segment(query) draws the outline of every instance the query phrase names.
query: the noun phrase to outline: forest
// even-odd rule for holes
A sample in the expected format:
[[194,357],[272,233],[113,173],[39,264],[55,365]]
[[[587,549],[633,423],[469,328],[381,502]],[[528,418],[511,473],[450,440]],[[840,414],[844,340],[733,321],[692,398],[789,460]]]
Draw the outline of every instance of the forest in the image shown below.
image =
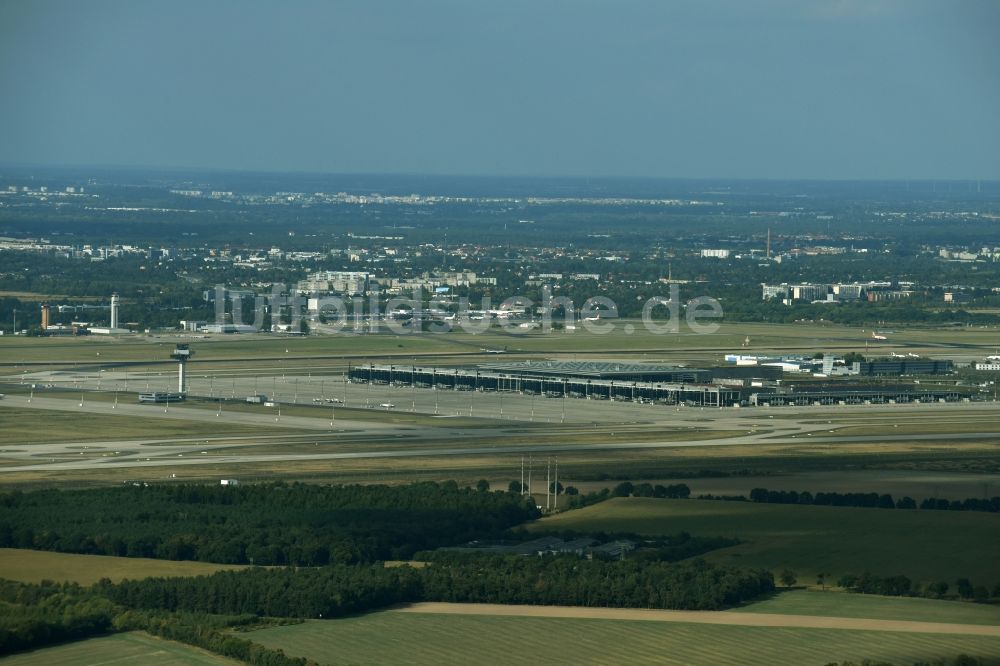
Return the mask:
[[0,492],[0,546],[74,553],[202,561],[232,564],[319,566],[334,563],[348,564],[394,559],[407,559],[416,551],[500,536],[507,529],[539,516],[538,509],[521,495],[461,488],[455,482],[429,482],[400,486],[371,485],[327,486],[277,482],[234,486],[178,485],[125,485],[118,487],[76,490],[49,489],[30,492]]
[[573,555],[530,557],[438,553],[426,567],[385,567],[380,564],[302,568],[254,568],[189,578],[152,578],[115,584],[106,579],[88,588],[73,584],[26,584],[0,580],[0,654],[104,633],[118,629],[143,629],[233,656],[254,648],[237,639],[229,645],[213,629],[275,619],[335,618],[406,602],[433,601],[713,610],[732,606],[775,589],[771,572],[738,570],[697,560],[676,564],[658,562],[585,560]]
[[[697,537],[684,533],[654,538],[619,534],[593,534],[601,541],[630,538],[643,547],[626,560],[589,559],[573,554],[530,557],[438,549],[475,540],[537,538],[513,528],[540,516],[537,507],[520,493],[488,490],[488,483],[465,489],[454,482],[425,482],[399,486],[361,485],[328,486],[278,482],[232,486],[126,484],[118,487],[71,490],[12,491],[0,494],[0,546],[87,553],[271,565],[190,578],[150,578],[114,583],[106,579],[88,588],[69,583],[26,584],[0,580],[0,654],[114,631],[138,628],[258,664],[302,664],[236,637],[227,629],[253,622],[311,618],[335,618],[401,603],[425,601],[568,605],[711,610],[734,605],[774,589],[771,572],[742,570],[688,558],[735,543],[733,539]],[[386,567],[384,560],[409,560],[416,557],[423,565]],[[672,487],[671,495],[682,495],[686,487]],[[608,490],[594,495],[594,501],[610,496]]]

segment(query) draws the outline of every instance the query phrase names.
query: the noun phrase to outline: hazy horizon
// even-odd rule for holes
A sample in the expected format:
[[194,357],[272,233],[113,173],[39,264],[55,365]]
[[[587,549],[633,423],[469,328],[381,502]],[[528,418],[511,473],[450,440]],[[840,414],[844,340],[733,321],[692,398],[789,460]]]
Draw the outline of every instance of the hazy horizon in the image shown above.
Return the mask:
[[282,173],[507,177],[861,181],[872,180],[988,181],[1000,179],[1000,46],[993,37],[1000,24],[1000,4],[972,0],[950,3],[884,1],[654,2],[376,2],[177,2],[168,4],[107,0],[90,3],[15,0],[0,6],[0,86],[8,101],[0,110],[6,136],[0,147],[0,164],[16,167],[200,170]]

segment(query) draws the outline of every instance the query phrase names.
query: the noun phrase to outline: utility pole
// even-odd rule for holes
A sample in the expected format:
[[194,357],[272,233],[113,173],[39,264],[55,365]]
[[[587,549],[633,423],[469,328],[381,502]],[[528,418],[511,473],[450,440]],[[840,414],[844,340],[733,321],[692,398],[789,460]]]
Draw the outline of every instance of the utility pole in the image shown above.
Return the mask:
[[528,477],[527,490],[527,494],[531,494],[532,471],[533,469],[533,459],[529,454],[528,465],[529,463],[528,470]]
[[551,492],[552,488],[551,483],[551,459],[547,459],[547,473],[546,477],[547,481],[546,492],[546,510],[549,511],[551,504]]
[[555,498],[553,504],[553,508],[558,509],[559,487],[558,462],[558,458],[556,458],[555,463],[555,471],[554,490]]
[[563,391],[561,403],[561,416],[560,423],[565,423],[565,413],[567,394],[567,384],[566,380],[563,380]]
[[520,482],[520,494],[523,496],[525,493],[524,478],[524,456],[521,457]]

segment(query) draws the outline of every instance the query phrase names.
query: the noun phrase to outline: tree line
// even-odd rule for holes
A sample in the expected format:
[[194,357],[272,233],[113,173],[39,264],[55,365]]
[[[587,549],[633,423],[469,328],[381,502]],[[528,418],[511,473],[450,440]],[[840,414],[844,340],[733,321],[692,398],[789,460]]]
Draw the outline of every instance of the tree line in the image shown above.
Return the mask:
[[[914,499],[907,496],[894,501],[892,494],[819,492],[771,490],[764,488],[754,488],[751,492],[749,498],[752,502],[765,503],[835,506],[899,509],[912,509],[941,510],[1000,512],[1000,497],[993,497],[988,499],[970,498],[963,500],[952,500],[933,498],[925,499],[918,504]],[[724,499],[747,499],[743,497],[731,498]]]
[[625,481],[620,483],[611,491],[611,495],[617,497],[646,497],[679,499],[688,498],[691,492],[689,487],[685,484],[673,484],[665,486],[660,484],[641,483],[635,484],[629,481]]
[[[838,586],[851,591],[866,594],[875,594],[891,596],[925,596],[938,599],[947,597],[952,587],[947,581],[938,581],[922,587],[904,575],[897,575],[881,577],[866,572],[861,574],[847,574],[837,580]],[[975,584],[967,578],[963,577],[954,581],[954,592],[959,599],[983,602],[1000,598],[1000,582],[991,589],[985,584]]]
[[[680,499],[690,497],[691,490],[685,483],[668,485],[644,483],[635,484],[630,481],[624,481],[616,485],[613,489],[607,488],[582,494],[573,486],[565,488],[566,494],[570,497],[566,508],[577,509],[601,502],[612,497],[647,497]],[[511,484],[511,491],[520,486],[520,482],[514,480]]]
[[573,555],[531,557],[439,551],[430,555],[430,565],[422,568],[404,567],[386,568],[380,565],[335,565],[311,569],[250,569],[190,578],[156,578],[100,584],[95,588],[105,597],[126,608],[188,612],[306,618],[334,618],[405,602],[434,601],[451,602],[715,610],[745,601],[774,588],[772,573],[763,570],[747,571],[697,560],[681,563],[586,560]]

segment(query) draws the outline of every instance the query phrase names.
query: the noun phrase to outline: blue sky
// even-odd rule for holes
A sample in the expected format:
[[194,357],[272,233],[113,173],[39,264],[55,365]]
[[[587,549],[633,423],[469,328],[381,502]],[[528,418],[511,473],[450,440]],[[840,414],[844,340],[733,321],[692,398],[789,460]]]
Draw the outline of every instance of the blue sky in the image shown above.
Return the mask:
[[521,0],[256,2],[251,0],[90,1],[4,0],[0,10],[0,162],[13,164],[182,166],[272,171],[763,178],[1000,178],[1000,1],[789,0],[677,2]]

